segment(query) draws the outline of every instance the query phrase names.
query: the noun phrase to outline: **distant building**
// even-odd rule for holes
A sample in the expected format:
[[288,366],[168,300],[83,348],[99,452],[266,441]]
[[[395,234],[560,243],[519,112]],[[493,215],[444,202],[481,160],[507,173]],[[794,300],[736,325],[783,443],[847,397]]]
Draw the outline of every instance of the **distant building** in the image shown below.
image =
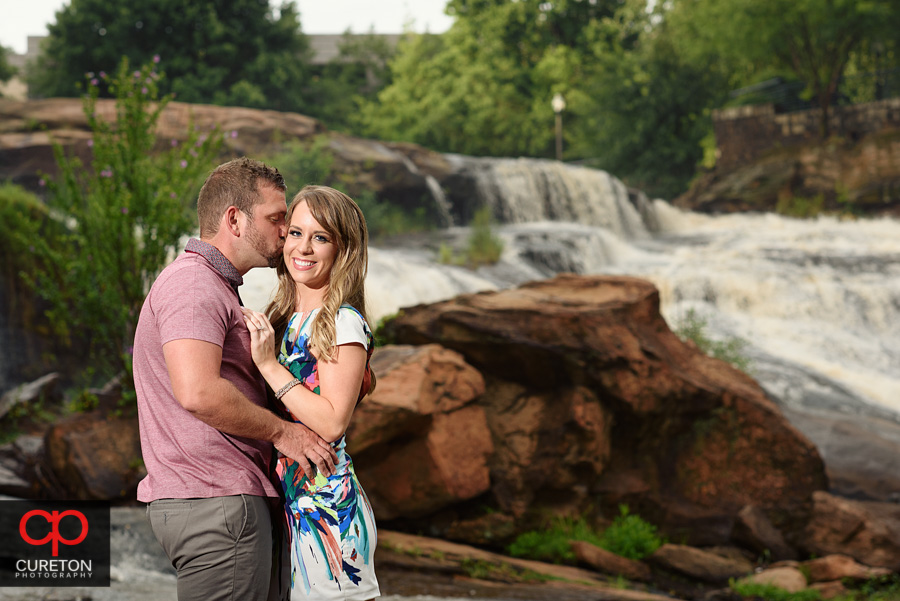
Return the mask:
[[27,97],[27,85],[24,80],[24,73],[26,64],[30,61],[37,58],[40,48],[40,42],[47,36],[28,36],[27,41],[27,49],[25,54],[11,53],[7,55],[7,62],[18,70],[18,74],[5,83],[0,83],[0,94],[6,98],[12,98],[18,100],[25,100]]

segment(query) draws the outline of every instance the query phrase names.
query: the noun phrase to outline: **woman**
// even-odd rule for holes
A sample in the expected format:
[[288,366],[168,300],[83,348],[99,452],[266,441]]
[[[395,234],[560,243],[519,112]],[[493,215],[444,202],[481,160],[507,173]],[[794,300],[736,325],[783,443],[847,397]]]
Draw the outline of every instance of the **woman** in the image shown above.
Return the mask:
[[367,230],[363,214],[355,203],[343,193],[327,187],[306,186],[293,199],[286,215],[288,226],[276,295],[265,314],[244,310],[255,364],[286,410],[288,418],[302,423],[331,443],[338,457],[333,477],[320,474],[311,482],[293,460],[279,455],[277,470],[284,492],[292,559],[291,586],[293,599],[342,599],[363,601],[380,595],[373,564],[376,533],[371,507],[355,475],[350,457],[346,454],[344,435],[357,402],[374,389],[374,378],[368,366],[374,340],[365,319],[364,281],[367,268]]

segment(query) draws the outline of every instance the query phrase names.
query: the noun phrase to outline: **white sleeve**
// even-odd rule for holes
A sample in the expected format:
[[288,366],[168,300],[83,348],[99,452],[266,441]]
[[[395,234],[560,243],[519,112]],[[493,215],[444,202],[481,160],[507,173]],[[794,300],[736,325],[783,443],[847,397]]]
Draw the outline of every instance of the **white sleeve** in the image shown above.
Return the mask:
[[368,337],[366,331],[367,326],[361,316],[354,310],[348,307],[342,307],[337,311],[335,333],[335,346],[351,343],[360,343],[364,348],[368,349]]

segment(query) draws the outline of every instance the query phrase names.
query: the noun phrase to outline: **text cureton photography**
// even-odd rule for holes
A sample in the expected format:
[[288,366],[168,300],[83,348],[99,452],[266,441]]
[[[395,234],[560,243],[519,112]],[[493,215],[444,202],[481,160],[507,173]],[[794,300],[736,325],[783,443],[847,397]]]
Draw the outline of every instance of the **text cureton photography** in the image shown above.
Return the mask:
[[0,554],[0,586],[109,586],[110,533],[109,504],[101,502],[69,501],[13,501],[0,501],[0,535],[7,544]]

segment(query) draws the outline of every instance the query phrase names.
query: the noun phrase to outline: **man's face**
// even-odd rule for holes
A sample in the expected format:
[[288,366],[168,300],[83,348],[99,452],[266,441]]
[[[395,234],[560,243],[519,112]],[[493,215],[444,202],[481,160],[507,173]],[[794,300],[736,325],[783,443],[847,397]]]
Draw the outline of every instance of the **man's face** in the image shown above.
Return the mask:
[[286,232],[285,216],[287,209],[284,191],[275,188],[267,185],[261,185],[259,189],[262,200],[253,207],[253,217],[248,222],[247,235],[249,244],[254,252],[259,255],[258,262],[253,266],[261,266],[276,267],[281,259]]

